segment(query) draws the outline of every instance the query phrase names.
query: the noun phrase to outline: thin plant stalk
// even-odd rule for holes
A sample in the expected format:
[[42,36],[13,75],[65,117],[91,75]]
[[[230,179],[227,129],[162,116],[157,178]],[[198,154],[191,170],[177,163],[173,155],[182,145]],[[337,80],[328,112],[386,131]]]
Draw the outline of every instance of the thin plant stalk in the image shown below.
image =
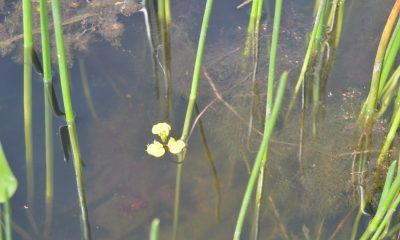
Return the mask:
[[148,0],[144,0],[143,3],[142,9],[140,10],[143,14],[146,28],[146,33],[149,44],[151,50],[152,58],[152,66],[154,85],[154,90],[156,97],[157,101],[160,97],[159,88],[158,70],[158,66],[157,63],[160,64],[157,58],[158,52],[158,50],[156,50],[155,44],[153,36],[152,25],[150,19],[150,15],[148,3]]
[[340,40],[340,36],[342,31],[343,24],[344,12],[345,0],[340,0],[338,4],[339,4],[338,19],[337,23],[336,32],[335,48],[337,48],[339,44]]
[[[0,240],[3,240],[3,228],[2,225],[3,227],[3,222],[2,218],[3,216],[2,212],[0,212]],[[1,206],[2,207],[0,204],[0,209],[1,211]]]
[[99,121],[99,118],[94,105],[92,98],[88,81],[88,79],[85,62],[84,59],[80,58],[78,58],[78,63],[79,67],[80,77],[81,80],[84,93],[89,110],[92,116],[95,121]]
[[[394,89],[398,86],[398,82],[400,77],[400,65],[399,65],[396,70],[395,70],[387,83],[381,93],[381,98],[380,96],[381,102],[381,106],[377,115],[379,119],[386,111],[388,107],[392,101],[394,94],[395,94]],[[393,112],[392,117],[396,116],[397,109],[395,108]],[[392,120],[391,123],[393,122]]]
[[[250,107],[249,122],[248,126],[247,143],[249,149],[250,149],[251,135],[253,127],[253,118],[256,105],[256,99],[259,95],[256,78],[258,70],[259,52],[259,37],[260,21],[262,13],[262,9],[263,1],[255,0],[252,4],[255,8],[256,14],[253,25],[249,30],[248,35],[248,39],[251,39],[250,43],[246,43],[247,45],[251,43],[253,68],[252,66],[252,93]],[[247,58],[245,54],[243,60],[247,62]],[[246,48],[249,46],[245,46],[245,50]],[[247,67],[245,64],[243,67]]]
[[378,99],[377,98],[379,89],[379,85],[382,68],[383,61],[385,56],[386,49],[393,27],[399,13],[400,9],[400,0],[396,0],[396,1],[392,9],[385,26],[379,43],[377,52],[374,63],[372,78],[371,82],[370,91],[366,101],[359,116],[359,124],[362,124],[362,127],[367,130],[372,128],[375,118],[375,112]]
[[48,17],[47,0],[40,0],[40,17],[41,33],[42,51],[43,73],[44,92],[45,122],[45,151],[46,173],[45,207],[44,236],[49,236],[52,221],[53,201],[53,157],[53,131],[52,108],[52,90],[53,92],[52,83],[51,63],[50,56],[50,46],[48,22]]
[[[276,59],[277,48],[278,44],[281,14],[283,0],[277,0],[275,3],[275,9],[273,29],[270,54],[267,90],[266,115],[266,122],[268,122],[271,116],[272,108],[273,94],[274,82]],[[265,176],[265,172],[266,164],[268,160],[268,154],[266,151],[263,159],[258,179],[257,189],[256,193],[255,214],[255,218],[253,226],[254,232],[254,239],[258,238],[259,223],[260,219],[261,205],[263,197]]]
[[315,44],[319,44],[318,40],[322,39],[317,35],[322,34],[322,28],[319,26],[322,26],[327,7],[326,8],[327,2],[327,0],[320,0],[320,2],[318,5],[318,9],[313,29],[311,35],[309,43],[304,60],[300,73],[298,80],[296,84],[292,99],[289,104],[289,106],[286,114],[285,121],[286,122],[294,105],[296,99],[301,88],[304,84],[306,71],[307,70],[310,63],[311,58],[315,51]]
[[[3,224],[3,218],[2,220],[3,216],[2,211],[0,214],[0,240],[3,240],[3,226],[2,228]],[[0,211],[1,209],[1,204],[0,206]]]
[[[185,142],[189,132],[189,128],[192,116],[194,106],[196,101],[197,93],[198,86],[202,63],[203,56],[207,33],[208,25],[210,17],[213,4],[213,0],[207,0],[204,12],[203,20],[200,34],[196,57],[191,88],[189,99],[182,132],[181,140]],[[182,163],[184,159],[184,154],[180,153],[178,159],[176,179],[174,210],[173,232],[172,239],[175,240],[177,237],[177,233],[179,218],[179,212],[180,190],[181,177],[182,169]]]
[[258,11],[258,6],[260,2],[260,0],[253,0],[250,14],[249,19],[249,23],[247,31],[247,36],[244,50],[243,54],[246,58],[249,55],[251,47],[252,44],[250,43],[254,40],[251,38],[253,38],[257,19]]
[[28,216],[31,215],[33,220],[34,210],[34,175],[33,152],[32,127],[32,56],[33,46],[32,23],[32,0],[22,0],[23,18],[24,50],[24,66],[23,64],[24,72],[24,120],[25,142],[26,175],[27,185],[27,196]]
[[160,220],[157,218],[156,218],[152,221],[150,235],[150,240],[158,240],[159,238],[159,228]]
[[360,209],[358,212],[357,210],[357,214],[353,223],[353,226],[351,235],[350,240],[356,240],[357,232],[358,232],[358,228],[360,220],[363,215],[363,213]]
[[387,228],[389,225],[394,213],[395,213],[396,209],[400,202],[400,195],[397,195],[397,196],[393,202],[388,209],[386,214],[375,233],[371,239],[373,240],[386,238],[385,237],[388,232],[388,228]]
[[387,80],[395,62],[398,52],[400,48],[400,18],[397,22],[396,26],[391,37],[386,50],[382,68],[382,72],[380,78],[378,94],[378,100],[381,96]]
[[5,232],[6,240],[12,240],[12,227],[11,229],[12,224],[11,209],[10,202],[9,198],[7,198],[4,204],[4,216]]
[[[400,188],[400,175],[398,174],[390,187],[390,188],[385,199],[382,199],[379,204],[377,211],[374,217],[370,222],[367,228],[364,233],[361,237],[360,239],[363,240],[369,239],[371,235],[375,233],[380,224],[381,224],[384,217],[387,213],[390,206],[393,200],[398,196],[398,192]],[[392,164],[396,164],[395,160]]]
[[91,239],[90,229],[86,201],[84,186],[84,182],[82,170],[82,163],[76,129],[75,122],[70,94],[69,79],[67,61],[64,43],[61,21],[60,0],[52,0],[52,9],[55,32],[58,62],[59,68],[62,92],[66,121],[68,127],[69,139],[71,146],[77,186],[80,210],[82,239],[86,240]]
[[171,75],[171,32],[170,27],[171,23],[170,4],[170,0],[158,0],[158,30],[159,37],[163,51],[163,66],[161,65],[164,77],[164,96],[159,103],[164,104],[164,119],[168,118],[169,114],[172,110],[172,101],[171,92],[172,88]]
[[390,147],[393,141],[400,123],[400,111],[397,111],[396,115],[388,133],[385,141],[380,152],[377,163],[379,165],[377,166],[382,166],[383,163],[386,157]]
[[266,116],[270,116],[272,109],[273,94],[274,82],[275,75],[276,57],[279,38],[279,37],[281,14],[283,0],[277,0],[275,4],[274,24],[273,25],[272,39],[270,52],[269,65],[268,77],[267,94],[266,112]]
[[400,124],[400,111],[397,111],[395,115],[391,124],[391,126],[381,150],[377,161],[378,166],[382,166],[383,163],[391,146],[395,136],[398,128]]
[[[221,188],[219,179],[218,174],[215,163],[210,150],[207,140],[203,124],[201,118],[198,118],[198,124],[201,140],[203,144],[204,148],[207,158],[209,164],[213,175],[213,179],[215,192],[216,197],[215,210],[216,221],[219,222],[220,221],[221,213]],[[200,113],[197,104],[195,104],[195,110],[198,117]]]
[[245,194],[243,198],[241,207],[235,229],[233,239],[235,240],[239,240],[248,206],[250,202],[251,196],[262,165],[262,161],[265,155],[268,150],[269,140],[272,134],[278,115],[281,105],[285,89],[287,76],[287,72],[284,72],[280,78],[280,82],[272,111],[270,120],[265,125],[263,138],[258,151],[254,164],[246,190]]

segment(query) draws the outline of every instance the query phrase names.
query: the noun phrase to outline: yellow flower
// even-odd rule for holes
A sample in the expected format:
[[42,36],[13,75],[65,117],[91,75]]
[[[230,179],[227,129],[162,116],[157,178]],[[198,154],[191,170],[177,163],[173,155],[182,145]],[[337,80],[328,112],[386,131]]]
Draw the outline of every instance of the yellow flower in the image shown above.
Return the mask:
[[161,140],[164,142],[166,142],[167,136],[168,138],[171,129],[170,125],[164,122],[163,123],[159,123],[153,126],[152,129],[152,133],[160,136]]
[[179,139],[180,140],[175,140],[172,136],[169,140],[167,145],[169,150],[172,154],[176,154],[180,153],[184,149],[186,145],[185,142]]
[[146,152],[150,155],[154,156],[155,157],[160,157],[164,155],[165,154],[165,150],[163,144],[155,140],[154,141],[152,144],[147,145],[147,147]]

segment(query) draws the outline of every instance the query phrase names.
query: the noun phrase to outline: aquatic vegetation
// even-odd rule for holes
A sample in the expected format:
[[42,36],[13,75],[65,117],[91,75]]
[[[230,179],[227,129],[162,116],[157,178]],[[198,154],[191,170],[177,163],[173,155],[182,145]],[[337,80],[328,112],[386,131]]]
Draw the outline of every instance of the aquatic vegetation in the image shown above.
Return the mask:
[[172,136],[168,139],[171,128],[171,126],[164,122],[153,125],[152,129],[152,133],[159,136],[162,142],[163,143],[161,143],[156,140],[152,143],[148,145],[146,151],[148,154],[158,158],[164,155],[166,151],[164,150],[167,149],[170,153],[174,154],[178,154],[181,153],[186,146],[185,142],[180,139],[176,141]]
[[0,209],[0,218],[4,218],[1,220],[0,233],[0,239],[3,239],[3,232],[2,230],[4,226],[5,232],[5,236],[7,240],[12,240],[12,223],[11,218],[12,220],[10,201],[16,190],[17,190],[18,182],[16,178],[10,168],[4,152],[2,145],[0,141],[0,205],[4,205],[4,209]]
[[[87,225],[81,225],[86,239],[146,239],[172,235],[173,239],[227,239],[240,237],[255,239],[345,239],[359,237],[368,218],[355,209],[360,205],[372,206],[380,198],[381,205],[365,238],[380,234],[395,235],[400,225],[389,225],[398,217],[393,212],[399,199],[396,195],[387,197],[392,187],[397,185],[395,166],[386,174],[386,162],[378,182],[374,179],[375,164],[369,164],[368,159],[397,154],[396,146],[380,151],[382,140],[387,133],[397,142],[396,126],[389,128],[387,115],[392,108],[389,102],[397,98],[395,90],[398,83],[399,69],[387,70],[387,86],[379,86],[382,102],[378,109],[379,118],[371,129],[374,139],[363,136],[361,145],[369,148],[354,149],[357,128],[356,121],[364,96],[364,75],[358,76],[368,59],[351,59],[334,63],[336,56],[343,58],[358,46],[367,53],[365,41],[374,49],[372,37],[360,40],[346,29],[354,16],[344,14],[356,1],[324,0],[310,1],[288,0],[283,4],[281,25],[271,22],[271,11],[266,21],[261,16],[263,8],[279,7],[278,1],[253,2],[253,12],[259,12],[250,32],[246,31],[248,17],[243,9],[230,11],[225,3],[207,1],[194,70],[194,58],[198,36],[202,1],[181,2],[157,1],[138,2],[113,0],[61,1],[62,21],[58,21],[58,31],[63,28],[66,54],[61,61],[62,84],[67,121],[60,131],[65,158],[75,149],[73,156],[75,172],[69,172],[55,160],[56,177],[77,174],[78,190],[86,188],[78,193],[80,205],[78,209],[70,184],[55,180],[54,190],[61,186],[65,195],[55,196],[53,214],[50,203],[46,203],[44,227],[44,231],[25,228],[18,235],[51,238],[69,236],[78,237],[78,217]],[[49,58],[50,43],[32,47],[36,50],[43,49],[43,69],[34,64],[44,81],[44,100],[46,111],[46,138],[35,134],[35,149],[43,149],[46,140],[46,201],[51,202],[52,187],[51,172],[52,127],[49,120],[55,120],[52,112],[59,116],[53,97],[61,94],[51,89],[52,79]],[[21,10],[20,1],[0,1],[0,7],[8,10],[0,13],[0,47],[4,54],[18,53],[21,26],[17,20]],[[294,78],[303,71],[308,83],[300,83],[304,109],[294,109],[284,124],[282,116],[293,96],[281,97],[292,87]],[[304,51],[303,42],[314,21],[316,34],[310,41],[319,52],[313,52],[305,69],[301,69]],[[379,187],[377,192],[365,194],[369,202],[354,198],[354,192],[369,184]],[[37,3],[33,2],[33,44],[37,45],[39,33]],[[351,40],[345,47],[338,44],[342,26],[344,31]],[[375,30],[362,21],[362,34],[374,36]],[[72,80],[68,87],[64,79],[82,77],[83,89]],[[332,77],[347,82],[345,87],[326,82]],[[150,160],[167,155],[178,159],[174,162]],[[79,55],[79,70],[72,64],[75,56],[83,51],[85,56]],[[61,146],[55,146],[55,159],[62,159]],[[291,70],[279,80],[275,75],[285,69]],[[181,138],[174,136],[176,126],[182,127]],[[387,48],[397,49],[395,36]],[[94,100],[87,109],[83,96]],[[252,51],[250,59],[242,56],[245,50]],[[248,49],[246,33],[254,41]],[[385,63],[397,58],[387,53]],[[37,211],[32,226],[41,218]],[[312,17],[311,9],[315,5],[317,16]],[[251,67],[243,68],[244,60]],[[89,230],[88,219],[94,227]],[[278,93],[273,92],[279,82]],[[27,220],[16,219],[16,224]],[[6,110],[0,102],[0,111]],[[337,68],[337,64],[349,66]],[[145,152],[143,145],[149,143]],[[137,11],[144,13],[132,16]],[[363,159],[354,159],[359,154]]]

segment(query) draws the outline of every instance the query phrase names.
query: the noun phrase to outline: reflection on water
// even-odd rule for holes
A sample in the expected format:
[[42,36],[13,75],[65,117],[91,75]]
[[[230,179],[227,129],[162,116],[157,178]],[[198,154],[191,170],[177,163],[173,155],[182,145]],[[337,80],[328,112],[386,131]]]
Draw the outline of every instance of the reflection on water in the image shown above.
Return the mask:
[[[162,239],[168,239],[171,234],[176,163],[172,154],[156,160],[144,152],[146,144],[152,141],[151,126],[160,121],[171,122],[174,136],[179,136],[184,115],[191,78],[202,6],[199,2],[173,2],[172,10],[171,51],[172,107],[167,116],[164,94],[157,96],[154,83],[151,51],[147,41],[142,13],[128,14],[123,11],[120,1],[96,1],[90,8],[83,2],[75,8],[68,7],[65,19],[75,16],[87,16],[66,27],[66,33],[90,44],[85,54],[73,50],[75,59],[79,58],[85,63],[92,100],[98,119],[88,109],[79,77],[78,64],[74,63],[72,69],[72,92],[83,158],[89,214],[94,239],[146,239],[152,218],[160,217]],[[326,116],[317,138],[312,138],[310,119],[306,118],[306,134],[303,146],[303,159],[299,160],[299,116],[294,113],[288,124],[278,123],[278,130],[271,143],[268,169],[266,206],[262,214],[261,239],[281,239],[285,230],[290,239],[303,239],[303,229],[316,232],[322,221],[325,221],[321,239],[328,239],[336,227],[357,204],[352,192],[351,179],[352,152],[355,145],[352,127],[363,97],[362,89],[369,80],[371,63],[375,50],[375,37],[365,38],[360,42],[354,31],[377,37],[389,8],[379,7],[376,20],[367,22],[373,27],[369,28],[364,21],[379,3],[369,0],[365,11],[358,11],[355,2],[346,21],[342,41],[330,79],[333,87],[327,89]],[[249,76],[252,71],[243,71],[242,51],[247,20],[245,9],[236,10],[236,2],[218,1],[214,9],[206,48],[204,68],[210,79],[202,76],[198,103],[200,111],[205,110],[202,119],[211,154],[214,160],[221,189],[221,219],[217,220],[217,197],[213,173],[197,127],[189,139],[186,159],[184,163],[181,203],[181,214],[179,235],[181,239],[230,239],[232,235],[248,173],[258,145],[263,122],[268,47],[272,24],[264,21],[260,49],[260,60],[257,83],[258,94],[255,121],[249,142],[247,136],[250,98],[253,94]],[[27,231],[31,232],[24,210],[24,172],[23,149],[21,67],[2,59],[0,70],[8,75],[0,83],[0,114],[2,122],[10,125],[0,128],[0,137],[21,185],[13,200],[14,220]],[[286,69],[291,70],[290,81],[294,84],[305,50],[304,41],[312,23],[312,4],[292,0],[285,2],[277,72]],[[55,205],[51,239],[79,239],[79,222],[72,165],[63,163],[57,135],[55,165]],[[42,109],[41,82],[34,80],[35,156],[38,179],[36,215],[37,224],[41,230],[44,175]],[[10,38],[21,33],[19,24],[6,25],[10,18],[1,25],[0,45],[4,54],[20,44],[20,37],[10,42]],[[161,91],[164,77],[161,45],[156,47],[160,56],[156,57]],[[342,240],[350,233],[354,216],[352,214],[337,236]],[[360,51],[365,57],[355,57],[354,48],[369,51]],[[374,149],[378,149],[381,143],[378,137]],[[119,46],[111,46],[102,39],[113,42]],[[85,13],[97,14],[94,18]],[[60,118],[56,125],[63,122]]]

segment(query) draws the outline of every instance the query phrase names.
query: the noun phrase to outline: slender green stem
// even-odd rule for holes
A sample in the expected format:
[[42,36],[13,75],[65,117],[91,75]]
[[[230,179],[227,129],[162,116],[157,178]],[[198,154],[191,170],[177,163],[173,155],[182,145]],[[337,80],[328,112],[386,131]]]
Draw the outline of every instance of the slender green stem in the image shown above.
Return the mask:
[[[199,40],[193,76],[191,89],[186,113],[181,138],[179,138],[185,142],[189,131],[189,126],[191,121],[193,109],[196,101],[198,85],[201,69],[204,49],[209,21],[213,4],[213,0],[207,0],[205,8],[201,30]],[[182,168],[182,163],[184,159],[184,155],[180,154],[178,159],[179,163],[177,166],[176,183],[175,194],[174,209],[174,213],[173,234],[172,239],[175,240],[177,237],[177,232],[179,220],[179,211],[180,191],[180,187]]]
[[[379,110],[378,115],[377,113],[378,118],[382,116],[384,114],[391,103],[394,95],[395,93],[394,89],[398,86],[398,82],[400,77],[400,65],[399,65],[396,70],[395,70],[387,83],[382,90],[380,100],[381,98],[381,107]],[[396,115],[397,109],[396,107],[392,114],[393,118]],[[400,87],[398,91],[399,93],[400,89]]]
[[366,230],[363,234],[360,239],[365,240],[369,239],[371,235],[375,232],[381,223],[383,218],[387,212],[393,200],[398,194],[398,192],[400,188],[400,175],[398,174],[395,179],[388,192],[386,198],[381,201],[378,207],[378,209],[374,217],[370,222]]
[[275,72],[276,60],[277,49],[279,38],[279,37],[281,14],[283,0],[277,0],[275,4],[274,24],[273,25],[272,39],[271,46],[269,62],[268,80],[267,91],[266,116],[269,116],[272,110],[273,93],[274,83]]
[[268,150],[268,146],[269,140],[272,134],[278,115],[282,101],[286,83],[287,76],[287,72],[284,72],[281,77],[280,82],[272,111],[270,120],[264,129],[264,133],[263,138],[258,151],[252,171],[250,177],[242,203],[240,211],[236,225],[233,238],[235,240],[239,240],[241,233],[246,213],[256,181],[260,171],[262,161],[265,154]]
[[383,162],[384,161],[386,157],[390,147],[393,141],[400,123],[400,111],[397,111],[396,115],[388,133],[385,141],[380,152],[377,162],[378,166],[382,166]]
[[383,200],[384,199],[386,199],[386,197],[389,191],[390,187],[392,184],[394,174],[395,170],[396,164],[397,161],[394,161],[390,166],[388,169],[387,174],[385,180],[384,187],[382,191],[381,197],[378,206],[378,210],[380,205],[381,206],[382,206],[381,203]]
[[390,39],[385,55],[383,63],[382,72],[380,78],[378,94],[378,100],[382,94],[384,88],[387,80],[392,69],[399,51],[400,47],[400,18],[397,22],[396,26]]
[[396,20],[400,10],[400,0],[396,0],[396,1],[389,16],[383,31],[382,36],[380,41],[375,59],[371,83],[370,90],[369,94],[362,111],[359,116],[359,123],[362,123],[363,129],[371,129],[374,122],[374,119],[377,102],[377,98],[379,89],[379,85],[382,68],[383,61],[385,54],[386,49],[395,21]]
[[173,228],[172,239],[175,240],[177,239],[177,233],[179,221],[180,200],[180,189],[181,183],[182,167],[183,158],[184,160],[183,154],[179,154],[178,161],[181,164],[177,164],[177,168],[175,186],[175,192],[174,207],[174,211]]
[[91,239],[90,234],[90,229],[84,187],[84,181],[82,171],[82,163],[76,130],[73,111],[71,98],[70,95],[69,79],[67,61],[64,44],[63,33],[61,22],[61,17],[60,4],[59,0],[52,0],[52,7],[53,17],[55,32],[58,62],[61,84],[65,113],[66,121],[68,128],[73,158],[78,195],[81,217],[81,223],[82,239],[86,240]]
[[323,22],[327,7],[326,7],[328,0],[320,0],[320,2],[318,5],[318,11],[316,16],[314,25],[309,42],[304,60],[296,86],[286,114],[285,120],[286,122],[288,118],[296,100],[301,87],[303,86],[305,79],[306,69],[307,71],[312,56],[314,53],[316,48],[314,45],[319,43],[318,41],[321,39],[322,29]]
[[[267,87],[266,117],[265,124],[268,124],[271,116],[273,96],[274,80],[276,61],[276,56],[279,37],[280,22],[281,18],[282,0],[277,0],[275,4],[275,9],[273,29],[269,62],[268,82]],[[264,173],[268,159],[268,152],[266,151],[263,158],[258,179],[257,189],[256,193],[255,214],[254,222],[253,227],[254,231],[253,232],[254,239],[258,239],[259,224],[259,220],[264,189],[264,183],[265,175]]]
[[207,32],[208,25],[211,12],[213,3],[213,0],[207,0],[201,30],[198,47],[197,51],[195,64],[192,82],[188,105],[187,108],[184,125],[181,138],[182,140],[186,140],[187,135],[189,130],[190,122],[192,115],[193,110],[197,95],[198,83],[199,78],[202,64],[202,61]]
[[80,77],[82,84],[83,89],[87,104],[90,112],[92,116],[95,121],[99,121],[99,118],[94,105],[91,94],[87,76],[86,67],[84,59],[80,58],[78,58],[78,63],[79,67]]
[[46,161],[46,179],[45,202],[46,207],[45,212],[44,235],[49,237],[52,220],[53,202],[53,131],[52,108],[52,76],[51,71],[50,48],[49,32],[48,23],[48,17],[47,0],[40,0],[40,17],[41,33],[42,53],[43,71],[44,93],[45,119],[45,139],[46,151],[45,155]]
[[0,240],[3,240],[3,218],[2,220],[3,216],[3,211],[1,211],[2,209],[2,204],[0,204]]
[[363,216],[363,213],[360,209],[357,213],[357,214],[353,223],[352,233],[350,239],[351,240],[356,240],[356,238],[358,230],[359,222],[362,216]]
[[32,36],[32,0],[22,0],[23,16],[23,22],[24,44],[24,112],[24,119],[25,141],[26,174],[27,182],[27,205],[29,209],[30,214],[34,215],[34,175],[33,152],[32,127],[32,50],[33,43]]
[[243,54],[246,58],[249,55],[252,44],[250,43],[254,41],[253,39],[256,26],[256,21],[258,13],[258,6],[260,2],[259,0],[253,0],[250,14],[249,19],[249,23],[247,31],[247,36],[244,50]]
[[[12,221],[10,201],[9,196],[7,196],[6,200],[4,203],[4,216],[5,232],[6,240],[12,240]],[[7,190],[5,188],[6,193],[4,194],[8,195],[7,192]]]
[[3,240],[3,223],[4,225],[3,220],[3,213],[2,209],[3,205],[2,207],[3,204],[0,204],[0,240]]
[[155,218],[152,222],[151,226],[150,239],[151,240],[158,240],[159,238],[159,228],[160,220],[157,218]]
[[372,240],[381,239],[385,238],[385,237],[387,233],[387,228],[389,225],[394,213],[395,213],[396,209],[400,202],[400,196],[398,193],[397,196],[393,202],[390,206],[385,216],[379,225],[375,233],[371,239]]

